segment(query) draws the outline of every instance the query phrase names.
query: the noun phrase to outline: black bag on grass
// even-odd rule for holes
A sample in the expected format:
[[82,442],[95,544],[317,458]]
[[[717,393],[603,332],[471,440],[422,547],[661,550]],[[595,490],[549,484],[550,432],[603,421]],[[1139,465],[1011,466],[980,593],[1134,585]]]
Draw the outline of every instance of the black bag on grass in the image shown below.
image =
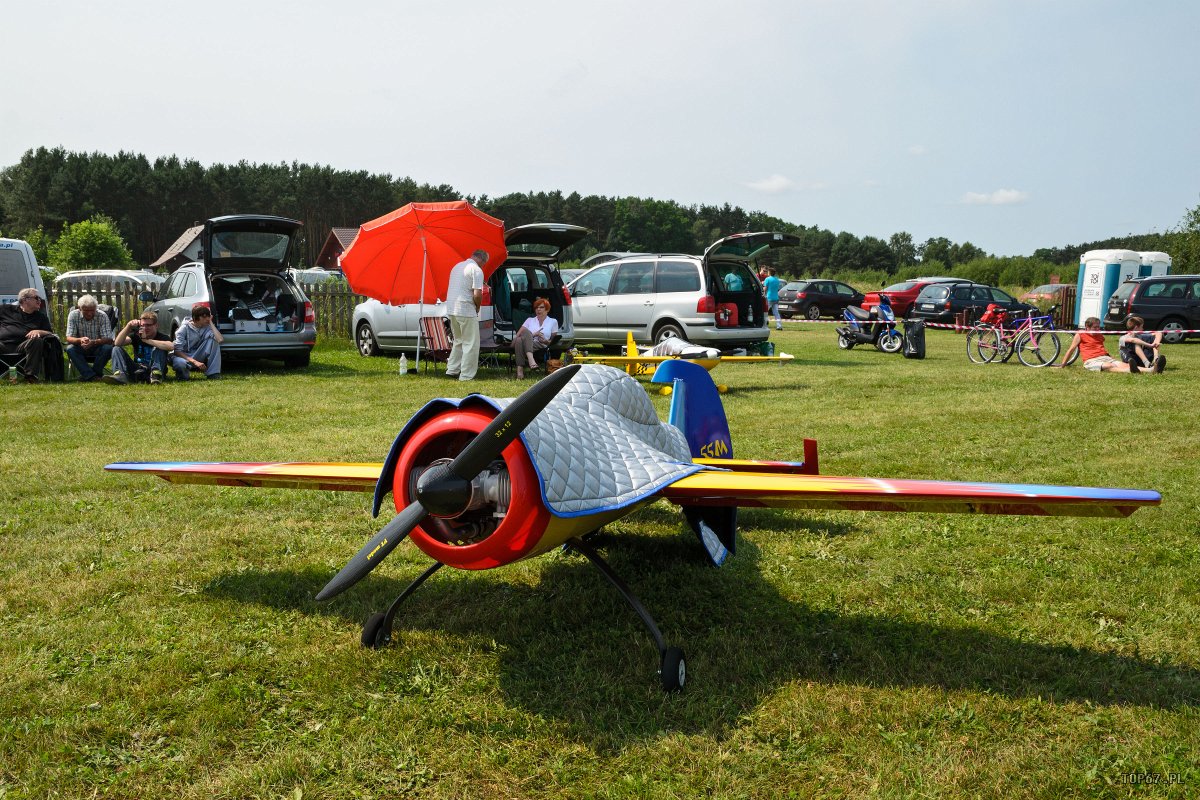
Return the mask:
[[921,320],[910,320],[905,323],[903,354],[905,358],[916,359],[924,359],[926,350],[925,339],[925,322]]

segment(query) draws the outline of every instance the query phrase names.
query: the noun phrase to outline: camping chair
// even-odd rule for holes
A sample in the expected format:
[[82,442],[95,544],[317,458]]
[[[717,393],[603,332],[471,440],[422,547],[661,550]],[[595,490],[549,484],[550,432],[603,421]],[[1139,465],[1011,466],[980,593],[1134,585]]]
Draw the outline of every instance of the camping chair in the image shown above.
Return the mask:
[[451,348],[451,343],[445,320],[441,317],[421,317],[419,321],[419,328],[421,357],[425,362],[427,372],[430,368],[429,364],[436,362],[447,362]]
[[[511,350],[502,347],[495,338],[495,327],[494,320],[481,320],[479,322],[480,331],[479,338],[480,343],[479,356],[479,364],[481,367],[500,368],[499,356],[506,352],[511,354]],[[506,361],[510,371],[512,367],[512,358]]]

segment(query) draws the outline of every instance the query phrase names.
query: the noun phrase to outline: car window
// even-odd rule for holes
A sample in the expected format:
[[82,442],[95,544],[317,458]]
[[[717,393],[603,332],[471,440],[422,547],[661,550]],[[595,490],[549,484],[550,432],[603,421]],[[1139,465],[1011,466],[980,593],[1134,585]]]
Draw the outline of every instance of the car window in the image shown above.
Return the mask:
[[1200,299],[1200,281],[1192,282],[1192,288],[1191,299]]
[[992,287],[989,291],[990,291],[992,302],[1014,304],[1017,302],[1012,296],[1000,289]]
[[949,296],[950,290],[948,286],[931,286],[924,289],[920,295],[920,299],[927,301],[940,301],[944,300]]
[[785,290],[802,291],[806,289],[808,282],[806,281],[794,281],[786,284],[784,288]]
[[726,291],[735,292],[751,291],[754,287],[754,279],[747,265],[739,262],[732,263],[718,263],[713,266],[717,279]]
[[1128,281],[1121,284],[1113,294],[1113,299],[1126,300],[1130,295],[1134,289],[1139,283]]
[[967,285],[961,285],[953,287],[952,295],[955,300],[970,300],[972,297],[972,287]]
[[855,294],[855,290],[851,287],[842,283],[834,283],[833,285],[838,295],[849,297],[853,296]]
[[606,296],[609,292],[609,287],[613,274],[616,269],[615,265],[605,265],[594,269],[579,279],[573,284],[572,295],[580,297]]
[[1002,302],[1000,303],[1010,302],[1012,298],[1005,295],[1007,300],[999,297],[995,297],[990,287],[982,286],[973,286],[971,292],[971,299],[973,303],[985,305],[994,302]]
[[690,262],[682,261],[669,261],[665,260],[657,262],[656,281],[655,291],[659,293],[680,292],[698,292],[702,288],[698,269],[696,265]]
[[615,280],[612,285],[612,295],[622,295],[648,293],[653,292],[654,270],[654,265],[652,261],[625,262],[619,265]]
[[186,284],[186,279],[187,273],[183,272],[176,272],[169,279],[164,289],[163,296],[164,299],[171,299],[184,296],[183,288]]
[[907,291],[913,289],[916,285],[916,281],[906,281],[900,283],[894,284],[884,288],[882,292],[898,292]]
[[541,269],[532,269],[534,288],[541,290],[547,290],[553,288],[550,277],[549,272]]
[[1183,281],[1164,281],[1151,284],[1147,286],[1146,295],[1147,298],[1169,299],[1182,299],[1186,297],[1190,294],[1190,288],[1187,282]]

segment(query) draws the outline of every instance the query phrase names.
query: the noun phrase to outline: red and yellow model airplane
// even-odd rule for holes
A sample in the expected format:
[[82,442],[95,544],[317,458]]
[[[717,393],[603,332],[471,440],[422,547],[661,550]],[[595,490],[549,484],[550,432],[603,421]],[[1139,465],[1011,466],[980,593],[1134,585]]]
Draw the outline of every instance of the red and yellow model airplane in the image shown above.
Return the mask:
[[661,685],[670,692],[684,687],[687,675],[682,649],[667,645],[657,625],[634,594],[582,537],[658,498],[678,504],[714,565],[736,550],[736,507],[814,508],[909,512],[1105,516],[1127,516],[1140,507],[1161,503],[1158,492],[1126,489],[837,477],[817,474],[816,442],[805,439],[803,462],[735,460],[725,414],[714,384],[703,367],[674,358],[660,365],[654,380],[675,386],[668,422],[662,422],[638,382],[619,370],[601,365],[571,365],[556,371],[513,400],[498,400],[479,395],[431,401],[406,423],[383,463],[114,463],[107,470],[149,473],[174,482],[253,487],[374,491],[374,513],[390,491],[397,513],[317,595],[318,601],[334,597],[362,579],[407,537],[434,561],[387,609],[366,619],[361,643],[375,649],[389,643],[398,607],[441,566],[478,570],[499,567],[566,544],[593,562],[644,622],[659,649]]

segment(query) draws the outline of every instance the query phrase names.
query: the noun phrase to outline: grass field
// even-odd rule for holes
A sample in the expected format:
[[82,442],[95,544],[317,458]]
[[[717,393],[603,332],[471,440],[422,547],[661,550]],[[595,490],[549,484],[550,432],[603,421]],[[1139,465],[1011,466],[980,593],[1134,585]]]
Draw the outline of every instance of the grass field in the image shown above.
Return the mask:
[[[459,385],[428,376],[397,377],[395,358],[364,359],[343,343],[322,344],[307,371],[288,372],[265,363],[229,370],[226,381],[117,388],[104,385],[0,386],[4,432],[0,572],[0,798],[93,797],[139,798],[912,797],[1194,797],[1200,794],[1200,493],[1196,465],[1200,342],[1167,346],[1168,372],[1146,377],[968,363],[960,335],[931,331],[926,361],[835,347],[832,326],[794,324],[772,338],[797,361],[786,366],[719,366],[737,457],[799,457],[802,436],[819,439],[822,473],[1135,487],[1161,490],[1164,504],[1121,520],[745,510],[738,555],[719,570],[710,568],[674,508],[661,503],[607,528],[599,546],[688,658],[689,687],[669,697],[657,688],[657,654],[644,629],[584,558],[557,553],[492,572],[441,571],[410,600],[397,624],[398,644],[377,653],[358,646],[360,625],[423,569],[428,559],[407,543],[364,582],[327,605],[313,595],[378,527],[364,494],[182,486],[101,470],[116,460],[381,460],[401,424],[429,398],[456,391]],[[471,388],[510,397],[523,386],[499,373]]]

